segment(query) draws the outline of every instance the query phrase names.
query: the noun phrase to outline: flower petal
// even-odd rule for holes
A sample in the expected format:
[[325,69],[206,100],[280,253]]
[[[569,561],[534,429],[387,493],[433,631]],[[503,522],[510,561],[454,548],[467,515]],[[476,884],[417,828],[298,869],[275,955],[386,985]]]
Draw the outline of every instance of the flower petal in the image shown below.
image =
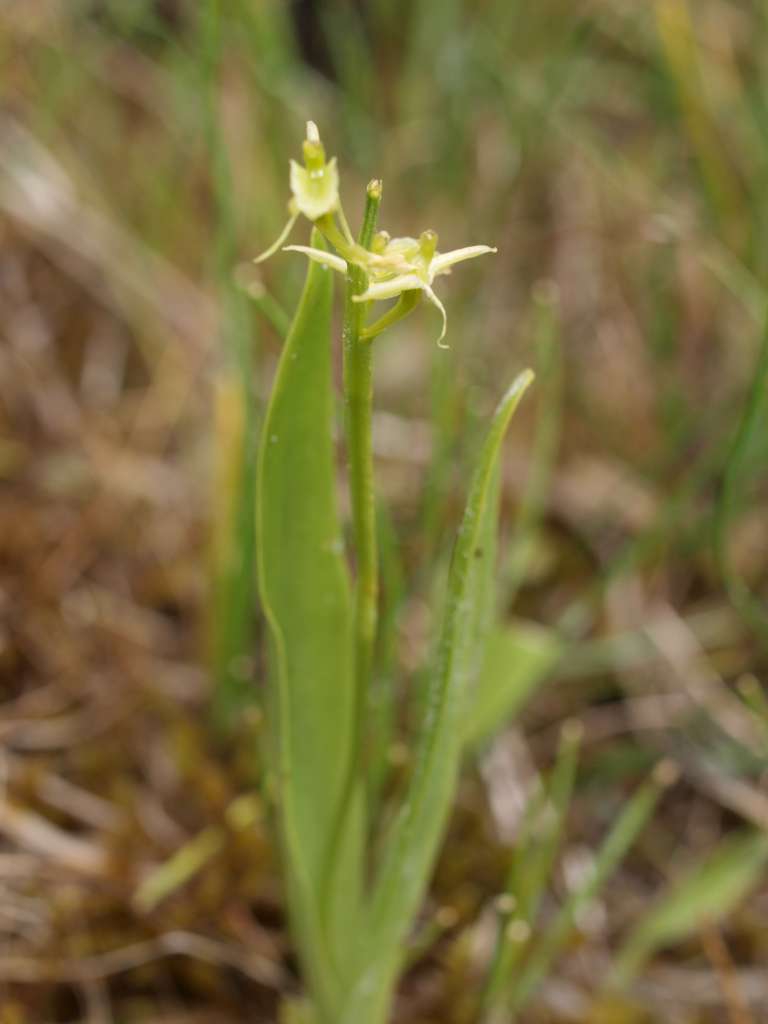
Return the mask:
[[355,302],[382,300],[396,297],[405,291],[425,289],[425,282],[415,274],[403,274],[386,281],[371,284],[363,293],[352,297]]
[[485,254],[490,253],[497,253],[497,248],[485,245],[475,245],[461,248],[445,253],[436,255],[431,262],[430,269],[433,274],[445,273],[453,264]]
[[442,343],[447,331],[447,314],[444,306],[430,286],[423,285],[423,291],[427,298],[439,311],[442,317],[442,329],[437,341],[438,346],[444,349],[448,349],[449,345]]
[[368,253],[368,265],[375,270],[382,270],[407,272],[409,268],[413,267],[419,253],[419,243],[417,239],[409,237],[398,237],[388,241],[384,249],[380,252]]
[[283,244],[294,226],[299,215],[298,210],[290,216],[288,221],[275,242],[266,250],[253,260],[254,263],[260,263],[272,256]]
[[295,161],[290,160],[290,188],[299,211],[312,221],[328,213],[334,212],[339,204],[339,176],[335,156],[321,168],[310,170],[300,165]]
[[347,264],[341,257],[323,250],[301,245],[290,245],[284,247],[284,251],[293,251],[302,253],[307,256],[312,260],[324,266],[328,267],[346,275],[347,268]]

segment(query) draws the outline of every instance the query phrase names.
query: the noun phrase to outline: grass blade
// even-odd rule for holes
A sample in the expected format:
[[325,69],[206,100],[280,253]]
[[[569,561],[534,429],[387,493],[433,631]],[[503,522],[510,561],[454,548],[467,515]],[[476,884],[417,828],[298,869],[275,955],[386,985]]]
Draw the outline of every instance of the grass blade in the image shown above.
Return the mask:
[[255,491],[255,441],[257,434],[257,416],[252,385],[254,366],[254,329],[247,310],[247,300],[233,279],[232,268],[237,252],[237,217],[229,154],[219,121],[218,77],[224,52],[215,0],[207,0],[201,6],[198,24],[199,72],[193,78],[200,92],[199,105],[206,142],[216,222],[213,256],[221,315],[222,364],[216,390],[217,485],[214,494],[214,598],[211,620],[213,666],[216,680],[213,704],[214,720],[225,732],[233,730],[242,717],[243,710],[256,700],[248,668],[252,649],[252,633],[256,604],[253,510]]
[[563,726],[556,762],[546,782],[531,798],[511,860],[505,893],[500,906],[501,916],[495,952],[483,999],[483,1006],[493,1019],[493,1011],[501,1006],[503,994],[510,986],[512,975],[525,951],[527,937],[531,935],[545,889],[550,878],[561,844],[572,796],[583,729],[578,721],[570,720]]
[[768,836],[761,832],[743,831],[726,838],[681,880],[671,884],[657,904],[639,923],[628,937],[615,962],[610,984],[618,988],[627,986],[646,961],[658,948],[678,942],[708,923],[718,921],[729,913],[757,881],[768,858]]
[[512,1016],[524,1007],[544,979],[572,932],[579,913],[591,902],[619,865],[652,815],[662,789],[672,781],[677,771],[667,762],[661,762],[651,779],[638,790],[626,806],[609,832],[598,852],[592,869],[583,883],[572,892],[553,921],[533,948],[524,968],[515,980],[507,1005]]
[[715,514],[715,550],[723,580],[732,603],[738,612],[755,632],[764,644],[768,643],[768,618],[761,603],[733,566],[729,550],[729,529],[736,507],[739,503],[744,467],[755,438],[760,436],[759,432],[764,429],[764,413],[768,391],[768,317],[764,326],[756,365],[747,401],[729,452],[724,472],[721,491]]

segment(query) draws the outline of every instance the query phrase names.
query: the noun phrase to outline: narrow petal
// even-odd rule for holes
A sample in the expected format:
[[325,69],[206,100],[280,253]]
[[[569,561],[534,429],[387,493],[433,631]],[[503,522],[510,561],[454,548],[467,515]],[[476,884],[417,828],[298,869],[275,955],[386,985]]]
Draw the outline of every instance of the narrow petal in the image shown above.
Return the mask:
[[323,250],[301,245],[290,245],[284,247],[284,251],[293,251],[302,253],[316,262],[339,272],[345,274],[347,270],[347,263],[340,257]]
[[387,281],[370,284],[366,291],[359,295],[353,296],[353,301],[360,302],[393,298],[399,295],[404,291],[425,289],[425,282],[415,274],[404,274],[392,278]]
[[435,274],[445,273],[449,267],[456,263],[488,253],[497,253],[497,248],[485,245],[475,245],[461,248],[445,253],[436,255],[431,262],[430,266],[430,270]]
[[442,343],[447,331],[447,316],[446,311],[442,303],[433,291],[431,287],[424,285],[423,290],[428,300],[438,309],[441,314],[442,320],[442,329],[437,341],[438,346],[444,349],[448,349],[449,345]]
[[299,214],[297,212],[292,214],[276,241],[265,251],[255,258],[252,262],[257,263],[263,262],[280,249],[292,230],[295,224]]
[[294,200],[300,212],[313,222],[326,213],[334,212],[339,204],[339,177],[336,158],[334,157],[320,168],[311,171],[291,159],[289,177],[290,187]]

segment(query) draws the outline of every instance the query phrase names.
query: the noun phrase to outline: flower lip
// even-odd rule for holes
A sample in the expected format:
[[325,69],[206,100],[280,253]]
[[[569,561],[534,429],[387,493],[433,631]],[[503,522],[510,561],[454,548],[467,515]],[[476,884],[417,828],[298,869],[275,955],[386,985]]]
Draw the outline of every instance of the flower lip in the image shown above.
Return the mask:
[[339,207],[339,177],[335,156],[325,164],[324,160],[320,166],[302,167],[295,161],[290,161],[290,187],[297,210],[313,221],[326,214],[334,212]]

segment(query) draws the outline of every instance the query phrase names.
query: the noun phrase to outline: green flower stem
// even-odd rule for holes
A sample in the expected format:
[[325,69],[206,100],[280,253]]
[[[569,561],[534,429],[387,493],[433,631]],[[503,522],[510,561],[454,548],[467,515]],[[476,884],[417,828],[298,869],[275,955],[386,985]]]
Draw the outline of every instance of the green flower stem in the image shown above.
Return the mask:
[[[352,734],[345,782],[327,861],[329,878],[341,861],[344,848],[356,850],[347,866],[345,884],[360,903],[364,870],[366,837],[368,828],[364,780],[367,772],[363,757],[366,717],[377,629],[379,576],[373,473],[372,430],[372,345],[362,337],[369,303],[352,301],[354,296],[362,294],[368,286],[367,274],[357,263],[350,261],[348,265],[343,335],[343,387],[356,574],[353,615],[353,642],[354,702]],[[358,243],[353,243],[355,249],[367,252],[372,242],[382,194],[381,182],[373,180],[368,186],[364,217]],[[331,1014],[323,1014],[317,1024],[337,1024],[341,1012],[338,1005]],[[315,225],[331,239],[334,232],[328,232],[328,218],[322,218]],[[337,967],[342,975],[349,970],[349,949]],[[332,915],[332,907],[326,902],[320,911],[327,923]]]
[[[347,291],[343,335],[344,359],[344,390],[349,476],[357,573],[355,595],[355,669],[357,712],[355,756],[352,771],[359,770],[358,760],[363,738],[363,721],[373,662],[378,612],[379,569],[376,533],[372,443],[372,346],[363,340],[363,335],[368,303],[353,301],[353,296],[362,294],[367,286],[367,275],[361,267],[350,262],[347,275]],[[364,219],[359,238],[359,245],[369,251],[372,242],[382,194],[381,181],[374,180],[368,184]]]
[[[321,217],[314,224],[343,258],[349,262],[358,261],[365,257],[368,247],[360,243],[356,243],[352,240],[348,240],[345,233],[349,230],[344,217],[343,210],[339,207],[338,214],[345,229],[343,234],[336,225],[333,214],[327,214]],[[375,224],[376,210],[374,214],[374,228]],[[362,229],[365,230],[365,221]]]
[[409,290],[402,293],[395,305],[377,320],[365,328],[361,333],[361,338],[369,342],[386,329],[402,319],[415,309],[421,297],[421,292],[417,290]]

